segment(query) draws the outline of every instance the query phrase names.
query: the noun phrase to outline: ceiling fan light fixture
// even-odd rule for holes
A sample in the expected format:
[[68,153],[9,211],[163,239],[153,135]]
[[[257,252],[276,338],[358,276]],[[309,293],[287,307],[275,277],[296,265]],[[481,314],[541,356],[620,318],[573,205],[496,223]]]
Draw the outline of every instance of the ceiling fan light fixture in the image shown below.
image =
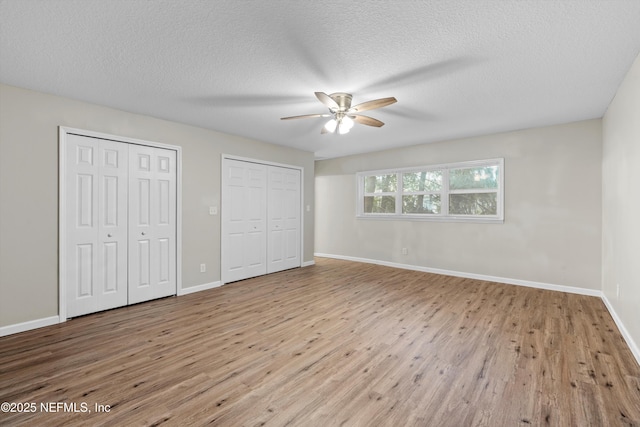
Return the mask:
[[335,119],[331,119],[326,123],[324,127],[327,132],[332,133],[335,131],[338,124],[336,120]]
[[343,116],[345,117],[342,117],[339,124],[338,125],[338,133],[341,134],[345,134],[349,132],[354,125],[354,120],[347,116]]

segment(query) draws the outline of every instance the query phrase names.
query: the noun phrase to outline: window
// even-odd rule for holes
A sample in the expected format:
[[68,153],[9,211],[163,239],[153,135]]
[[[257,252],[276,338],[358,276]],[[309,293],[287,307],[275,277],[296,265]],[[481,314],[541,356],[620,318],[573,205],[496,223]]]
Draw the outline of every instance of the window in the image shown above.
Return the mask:
[[503,222],[503,159],[487,160],[380,171],[361,172],[357,174],[358,184],[358,203],[357,216],[363,218],[379,218],[429,220]]
[[442,203],[441,197],[442,187],[442,170],[425,170],[418,172],[412,172],[402,173],[402,183],[403,187],[402,196],[402,214],[440,214]]
[[395,196],[397,189],[397,174],[383,174],[381,175],[369,175],[364,177],[364,185],[365,189],[364,202],[364,211],[368,213],[387,214],[395,214]]

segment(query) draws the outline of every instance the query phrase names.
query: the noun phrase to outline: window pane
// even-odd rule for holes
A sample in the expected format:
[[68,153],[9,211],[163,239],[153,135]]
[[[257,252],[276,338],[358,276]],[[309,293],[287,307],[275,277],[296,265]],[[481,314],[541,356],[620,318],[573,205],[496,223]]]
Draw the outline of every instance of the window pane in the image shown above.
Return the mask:
[[395,196],[364,196],[364,213],[395,213]]
[[459,169],[451,169],[449,177],[449,186],[451,190],[466,189],[498,189],[498,166],[488,166],[486,167],[469,168]]
[[441,196],[438,194],[432,194],[430,195],[417,195],[403,196],[403,213],[420,214],[439,214],[441,211]]
[[365,183],[365,193],[384,192],[392,192],[396,191],[397,187],[397,174],[388,174],[386,175],[378,175],[366,176],[364,177]]
[[497,193],[473,193],[469,194],[449,194],[449,213],[452,215],[497,215]]
[[423,171],[419,172],[403,173],[403,191],[407,192],[436,191],[440,191],[442,187],[442,171]]

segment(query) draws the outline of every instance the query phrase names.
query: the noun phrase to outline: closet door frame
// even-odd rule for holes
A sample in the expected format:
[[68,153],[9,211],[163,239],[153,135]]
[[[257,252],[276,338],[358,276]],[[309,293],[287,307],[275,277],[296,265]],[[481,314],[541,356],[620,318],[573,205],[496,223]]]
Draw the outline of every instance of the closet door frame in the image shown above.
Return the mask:
[[[267,166],[272,166],[298,170],[300,171],[300,222],[299,226],[300,234],[300,245],[299,249],[300,253],[300,268],[304,265],[304,192],[304,167],[281,163],[272,162],[259,159],[231,155],[222,153],[220,167],[221,175],[221,207],[225,203],[226,189],[227,182],[223,170],[223,163],[225,159],[255,163]],[[221,267],[221,285],[226,284],[224,254],[225,249],[224,244],[225,241],[224,236],[226,231],[223,213],[225,209],[221,208],[220,211],[221,215],[220,220],[221,227],[220,231]],[[267,186],[268,184],[268,174],[267,176]]]
[[58,265],[59,305],[58,310],[59,322],[67,321],[67,285],[66,280],[67,274],[66,265],[68,254],[66,250],[67,231],[65,220],[67,216],[66,207],[66,171],[67,139],[70,134],[93,138],[103,139],[121,143],[168,149],[176,151],[176,277],[176,294],[181,296],[182,284],[182,155],[182,150],[180,146],[166,144],[114,135],[69,127],[59,126],[59,149],[58,176],[59,180],[58,215]]

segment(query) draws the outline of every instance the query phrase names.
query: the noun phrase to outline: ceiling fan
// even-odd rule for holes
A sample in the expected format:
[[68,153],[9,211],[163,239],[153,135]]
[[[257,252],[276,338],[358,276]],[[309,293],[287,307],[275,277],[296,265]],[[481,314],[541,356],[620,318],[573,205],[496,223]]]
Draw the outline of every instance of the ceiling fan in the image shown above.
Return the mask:
[[392,97],[378,99],[351,106],[352,99],[352,95],[347,93],[335,93],[328,95],[323,92],[315,92],[315,96],[329,109],[330,114],[311,114],[287,117],[280,118],[285,120],[305,118],[332,117],[322,129],[321,134],[338,132],[338,134],[345,134],[349,132],[354,125],[354,123],[358,123],[370,126],[380,127],[385,124],[377,119],[359,114],[359,112],[380,108],[397,102],[396,98]]

